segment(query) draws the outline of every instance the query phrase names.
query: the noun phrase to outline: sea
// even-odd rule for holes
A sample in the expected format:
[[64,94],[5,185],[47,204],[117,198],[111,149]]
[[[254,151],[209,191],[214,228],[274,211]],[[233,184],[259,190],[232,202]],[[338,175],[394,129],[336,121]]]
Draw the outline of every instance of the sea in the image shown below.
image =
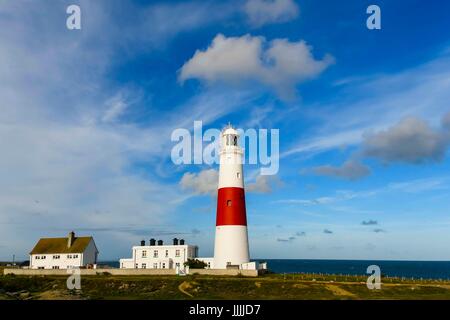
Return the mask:
[[[282,274],[285,273],[304,273],[327,274],[356,275],[367,275],[366,271],[368,266],[373,265],[379,266],[383,276],[420,279],[443,279],[450,280],[450,261],[404,261],[382,260],[321,260],[299,259],[258,259],[257,261],[265,261],[271,271]],[[118,261],[107,261],[99,263],[113,267],[119,267]]]

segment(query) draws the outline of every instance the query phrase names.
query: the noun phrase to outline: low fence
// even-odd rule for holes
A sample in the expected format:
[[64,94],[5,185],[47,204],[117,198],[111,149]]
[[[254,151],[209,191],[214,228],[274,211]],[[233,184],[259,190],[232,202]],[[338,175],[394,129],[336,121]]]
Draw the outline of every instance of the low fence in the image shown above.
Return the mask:
[[[128,276],[151,275],[176,275],[176,269],[114,269],[80,269],[80,275],[92,276],[105,274],[105,275]],[[15,275],[38,276],[64,276],[71,274],[70,270],[64,269],[29,269],[9,268],[5,268],[3,274],[8,275],[14,274]],[[257,270],[209,269],[189,269],[188,274],[227,276],[237,276],[239,275],[249,277],[255,277],[259,275]]]

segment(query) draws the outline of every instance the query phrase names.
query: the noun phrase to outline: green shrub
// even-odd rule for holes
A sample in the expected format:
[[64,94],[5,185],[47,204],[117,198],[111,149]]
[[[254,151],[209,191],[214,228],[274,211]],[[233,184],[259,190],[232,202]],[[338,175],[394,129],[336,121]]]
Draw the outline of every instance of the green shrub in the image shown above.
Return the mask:
[[202,269],[206,268],[207,264],[204,262],[197,259],[188,259],[184,264],[184,266],[188,266],[189,268],[196,269]]

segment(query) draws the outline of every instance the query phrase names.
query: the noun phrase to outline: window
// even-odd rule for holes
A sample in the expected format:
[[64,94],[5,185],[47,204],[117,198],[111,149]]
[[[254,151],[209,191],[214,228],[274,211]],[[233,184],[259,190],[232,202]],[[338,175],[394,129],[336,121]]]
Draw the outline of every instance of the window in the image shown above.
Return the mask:
[[227,200],[227,206],[230,207],[231,207],[232,203],[232,201],[231,200]]
[[142,269],[146,269],[146,263],[142,263]]
[[40,260],[40,256],[36,256],[36,258],[35,256],[36,260]]
[[59,269],[59,266],[52,266],[52,269]]
[[158,250],[154,250],[153,255],[154,258],[158,258]]
[[78,258],[78,254],[74,255],[73,254],[73,258]]
[[240,172],[237,173],[237,178],[240,179]]
[[53,259],[60,259],[60,255],[53,255]]
[[162,264],[162,268],[165,269],[165,265],[167,264],[163,263]]
[[44,269],[44,267],[38,267],[38,269]]
[[147,252],[148,251],[144,250],[142,252],[142,258],[146,258],[147,256]]
[[180,251],[178,248],[175,252],[175,256],[178,257],[180,257]]
[[157,269],[158,268],[158,264],[156,263],[154,263],[153,266],[154,269]]
[[46,259],[46,256],[42,256],[41,259]]
[[169,255],[169,250],[166,250],[165,253],[165,257],[168,257]]
[[67,257],[68,259],[72,259],[72,255],[67,255]]
[[138,268],[138,264],[136,262],[135,266],[136,270]]
[[180,267],[180,263],[176,263],[176,265],[175,263],[176,267]]

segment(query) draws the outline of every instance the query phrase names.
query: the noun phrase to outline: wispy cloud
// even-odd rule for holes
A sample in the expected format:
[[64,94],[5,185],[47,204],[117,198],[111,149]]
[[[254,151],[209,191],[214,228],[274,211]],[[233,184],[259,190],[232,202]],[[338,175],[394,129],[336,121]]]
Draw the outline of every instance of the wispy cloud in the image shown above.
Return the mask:
[[[382,194],[390,193],[394,191],[406,193],[414,193],[442,189],[448,189],[449,187],[448,182],[450,177],[431,177],[433,178],[419,179],[395,183],[390,183],[383,187],[379,188],[359,191],[347,190],[337,190],[334,195],[319,197],[312,199],[285,199],[274,201],[273,203],[281,204],[302,205],[306,206],[334,204],[338,202],[356,199],[372,197]],[[346,209],[342,210],[346,212]]]
[[439,125],[442,116],[448,112],[448,101],[450,101],[450,84],[447,80],[450,76],[450,55],[446,53],[420,66],[390,74],[380,74],[343,84],[337,101],[333,101],[333,105],[321,105],[315,106],[314,120],[320,123],[305,135],[280,155],[285,157],[300,153],[307,154],[316,154],[329,150],[358,145],[363,141],[364,133],[385,130],[408,116],[416,117],[435,125]]
[[299,7],[294,0],[248,0],[244,6],[244,10],[248,17],[250,24],[255,27],[259,27],[266,24],[287,22],[296,18],[299,14]]

